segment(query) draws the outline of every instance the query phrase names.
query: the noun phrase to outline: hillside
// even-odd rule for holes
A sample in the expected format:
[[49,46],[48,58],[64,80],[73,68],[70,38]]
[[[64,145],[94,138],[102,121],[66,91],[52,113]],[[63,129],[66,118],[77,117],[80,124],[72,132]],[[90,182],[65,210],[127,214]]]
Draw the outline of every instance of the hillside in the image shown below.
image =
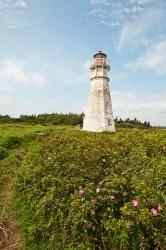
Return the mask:
[[[41,126],[6,125],[0,127],[1,133],[5,130],[1,139],[1,197],[5,194],[6,190],[12,192],[10,202],[14,210],[6,212],[8,221],[15,220],[15,233],[19,239],[15,248],[10,248],[16,243],[12,242],[9,249],[21,249],[21,245],[25,249],[43,250],[48,249],[58,250],[62,249],[75,250],[111,249],[115,250],[122,249],[165,249],[166,241],[166,211],[165,207],[166,199],[166,131],[147,129],[118,129],[117,133],[94,133],[75,131],[71,127]],[[5,231],[0,230],[0,236],[2,240],[2,249],[6,249],[8,239],[4,232],[8,233],[11,227],[5,220],[1,222]],[[10,203],[4,199],[2,203],[4,207]]]

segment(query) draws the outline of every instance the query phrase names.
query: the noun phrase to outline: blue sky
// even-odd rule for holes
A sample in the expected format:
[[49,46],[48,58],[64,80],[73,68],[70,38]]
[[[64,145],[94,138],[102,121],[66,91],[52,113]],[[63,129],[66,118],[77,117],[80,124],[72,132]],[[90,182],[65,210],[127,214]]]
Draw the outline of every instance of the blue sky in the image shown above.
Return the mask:
[[22,114],[30,114],[60,112],[76,112],[80,113],[85,110],[89,89],[89,63],[94,53],[101,49],[107,54],[111,64],[110,85],[114,115],[123,118],[128,117],[132,118],[136,117],[142,121],[147,120],[156,125],[166,125],[166,0],[46,0],[0,0],[0,113],[15,116]]

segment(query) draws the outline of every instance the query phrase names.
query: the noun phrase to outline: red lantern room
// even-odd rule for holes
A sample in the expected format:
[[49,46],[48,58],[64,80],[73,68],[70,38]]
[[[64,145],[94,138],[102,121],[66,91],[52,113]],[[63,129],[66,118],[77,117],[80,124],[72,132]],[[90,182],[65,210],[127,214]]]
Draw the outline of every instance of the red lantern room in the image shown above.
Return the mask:
[[107,58],[107,55],[101,51],[97,52],[93,57],[93,59],[91,65],[91,69],[94,69],[96,67],[101,67],[101,66],[105,68],[109,68],[108,69],[110,68],[109,65]]

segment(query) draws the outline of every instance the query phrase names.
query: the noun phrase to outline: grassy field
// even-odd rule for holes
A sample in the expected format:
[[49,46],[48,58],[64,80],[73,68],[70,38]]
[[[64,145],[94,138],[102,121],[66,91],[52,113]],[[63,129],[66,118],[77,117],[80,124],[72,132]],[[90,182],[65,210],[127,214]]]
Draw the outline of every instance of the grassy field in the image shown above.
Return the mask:
[[13,190],[13,184],[17,175],[17,173],[29,149],[30,145],[37,143],[38,139],[43,135],[41,134],[48,135],[54,129],[53,127],[39,126],[35,126],[11,124],[1,124],[0,127],[0,249],[21,249],[23,241],[21,238],[18,228],[19,223],[16,219],[14,213]]
[[129,249],[158,249],[165,250],[166,240],[166,211],[165,207],[166,199],[166,131],[149,129],[118,129],[117,133],[92,133],[77,131],[70,127],[46,126],[0,125],[0,243],[0,249],[61,250],[83,250],[104,249],[108,250]]

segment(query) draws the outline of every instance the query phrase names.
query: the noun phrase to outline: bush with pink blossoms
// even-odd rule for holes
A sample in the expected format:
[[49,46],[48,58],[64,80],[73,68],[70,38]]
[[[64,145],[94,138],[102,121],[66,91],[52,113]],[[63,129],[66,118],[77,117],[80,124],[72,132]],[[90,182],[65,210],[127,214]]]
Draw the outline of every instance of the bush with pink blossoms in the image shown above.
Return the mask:
[[[131,130],[121,129],[116,134],[108,133],[93,133],[74,131],[58,131],[40,139],[38,148],[33,148],[27,157],[16,181],[16,208],[21,220],[20,226],[25,238],[26,249],[37,250],[54,249],[59,250],[63,249],[68,250],[141,250],[155,249],[164,250],[166,245],[166,155],[163,149],[166,144],[166,131],[144,130]],[[48,157],[52,158],[48,161]]]

